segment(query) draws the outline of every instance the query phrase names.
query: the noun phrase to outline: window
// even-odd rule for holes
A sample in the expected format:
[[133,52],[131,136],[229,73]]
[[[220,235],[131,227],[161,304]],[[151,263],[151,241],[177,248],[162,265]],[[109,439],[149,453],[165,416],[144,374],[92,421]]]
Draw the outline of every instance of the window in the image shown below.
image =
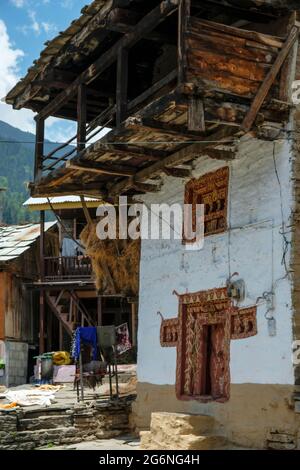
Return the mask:
[[205,236],[225,232],[227,228],[227,214],[228,192],[229,170],[227,166],[214,172],[210,172],[198,179],[193,179],[187,183],[185,191],[185,204],[193,204],[193,230],[195,231],[196,226],[195,213],[196,204],[204,204],[204,232]]

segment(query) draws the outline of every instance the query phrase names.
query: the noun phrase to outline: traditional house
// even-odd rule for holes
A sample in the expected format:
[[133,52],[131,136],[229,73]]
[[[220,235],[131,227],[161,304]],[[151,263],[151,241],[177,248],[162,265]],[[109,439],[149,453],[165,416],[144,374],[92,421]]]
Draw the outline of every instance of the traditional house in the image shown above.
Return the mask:
[[[279,0],[206,0],[139,0],[114,1],[94,0],[82,12],[82,16],[48,45],[26,76],[5,98],[16,110],[25,107],[36,112],[37,133],[35,179],[30,188],[34,197],[72,194],[97,197],[114,202],[120,193],[150,203],[199,203],[205,206],[205,242],[202,250],[190,252],[181,240],[142,240],[139,277],[138,394],[132,415],[138,429],[148,428],[152,411],[186,412],[213,416],[218,433],[243,446],[296,447],[299,424],[299,391],[300,369],[293,351],[300,339],[298,194],[299,146],[297,129],[299,110],[292,104],[292,92],[300,77],[298,2]],[[72,155],[44,154],[43,145],[45,120],[50,116],[78,121],[77,146]],[[112,130],[103,138],[99,132],[107,125]],[[90,224],[87,230],[92,233],[95,227]]]
[[[0,383],[7,386],[20,385],[28,382],[29,376],[33,371],[34,356],[38,354],[38,324],[39,302],[38,292],[31,288],[33,283],[38,281],[40,274],[40,224],[29,224],[16,226],[0,226],[0,358],[1,362],[0,373]],[[49,256],[54,256],[58,252],[56,222],[46,222],[45,227],[45,253]]]
[[96,219],[96,211],[102,201],[96,198],[67,195],[66,196],[42,198],[30,198],[24,204],[30,211],[39,211],[41,216],[41,226],[44,227],[45,214],[48,210],[57,218],[58,236],[58,252],[53,256],[48,256],[47,251],[43,250],[40,254],[40,263],[42,275],[32,284],[32,288],[40,293],[39,326],[40,347],[38,351],[70,350],[72,335],[77,326],[116,325],[128,323],[134,346],[136,345],[136,316],[135,303],[131,297],[114,292],[107,294],[106,287],[98,284],[97,271],[95,276],[92,267],[93,261],[88,254],[83,241],[90,231],[86,221]]

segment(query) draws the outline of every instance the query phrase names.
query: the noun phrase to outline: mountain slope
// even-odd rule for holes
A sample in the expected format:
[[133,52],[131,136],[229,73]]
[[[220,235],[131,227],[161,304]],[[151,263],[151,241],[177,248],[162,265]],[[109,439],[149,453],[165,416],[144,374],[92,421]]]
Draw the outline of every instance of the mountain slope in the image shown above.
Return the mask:
[[[30,222],[38,220],[38,213],[30,211],[22,206],[23,202],[29,197],[29,192],[27,188],[27,183],[33,180],[35,136],[28,132],[24,132],[0,120],[0,188],[5,188],[6,191],[0,191],[0,222],[11,224]],[[45,153],[49,152],[54,147],[49,143],[45,145]],[[68,147],[63,151],[65,152],[72,147]]]

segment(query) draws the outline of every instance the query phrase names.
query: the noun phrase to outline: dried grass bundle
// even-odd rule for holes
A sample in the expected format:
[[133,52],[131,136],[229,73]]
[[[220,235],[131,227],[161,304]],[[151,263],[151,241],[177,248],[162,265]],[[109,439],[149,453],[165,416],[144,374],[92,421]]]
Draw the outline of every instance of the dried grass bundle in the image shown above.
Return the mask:
[[[96,230],[96,222],[85,227],[81,234],[81,241],[86,249],[86,253],[91,259],[96,281],[96,286],[99,291],[106,294],[121,293],[128,296],[138,296],[139,284],[140,243],[140,240],[100,240],[97,235]],[[109,279],[110,275],[113,282],[115,292]],[[107,272],[108,267],[109,275]]]

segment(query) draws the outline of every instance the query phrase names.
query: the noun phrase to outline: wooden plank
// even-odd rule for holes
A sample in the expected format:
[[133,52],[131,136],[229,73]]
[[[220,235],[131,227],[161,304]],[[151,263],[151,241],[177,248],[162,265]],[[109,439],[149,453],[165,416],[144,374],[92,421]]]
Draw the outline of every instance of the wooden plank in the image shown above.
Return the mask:
[[129,190],[133,185],[135,180],[136,181],[142,182],[163,172],[163,167],[178,165],[188,161],[205,153],[205,149],[210,147],[219,145],[223,142],[228,141],[232,141],[234,132],[237,132],[231,128],[227,127],[219,130],[207,137],[201,142],[189,145],[170,155],[159,162],[157,162],[137,172],[135,176],[121,181],[117,183],[112,183],[107,185],[107,191],[110,196],[119,195]]
[[191,25],[201,30],[201,26],[205,27],[212,30],[221,31],[221,32],[232,36],[241,37],[249,40],[253,40],[268,46],[279,48],[283,47],[283,39],[281,38],[256,32],[238,28],[215,22],[202,19],[201,20],[191,16],[190,23]]
[[111,166],[104,166],[98,163],[95,163],[91,161],[77,163],[71,162],[73,161],[66,162],[66,168],[68,168],[82,171],[83,172],[87,172],[99,174],[104,174],[118,176],[132,176],[135,172],[134,168],[124,167],[116,167],[115,165]]
[[116,100],[116,123],[118,129],[126,117],[127,111],[127,104],[128,82],[128,50],[124,48],[121,48],[118,53],[117,64],[117,77]]
[[111,65],[115,62],[118,53],[121,48],[131,48],[146,34],[153,30],[154,28],[170,14],[176,10],[178,5],[178,0],[164,0],[141,20],[136,26],[134,31],[130,32],[125,35],[99,58],[84,71],[77,78],[67,89],[62,92],[40,111],[39,118],[45,118],[53,114],[71,97],[75,94],[79,85],[83,83],[88,85],[92,82]]
[[[199,136],[199,132],[187,131],[182,125],[170,124],[165,123],[157,120],[144,118],[138,117],[140,118],[129,118],[125,124],[127,129],[134,129],[136,130],[141,129],[144,131],[154,131],[161,134],[166,135],[175,136],[177,140],[183,139],[192,141],[197,140],[201,140],[202,136]],[[158,140],[159,142],[159,135]]]
[[203,100],[199,97],[195,96],[191,96],[189,100],[188,109],[188,130],[191,131],[195,131],[204,132],[205,130],[205,122],[204,107]]
[[81,84],[78,88],[77,111],[78,124],[77,125],[77,148],[79,152],[85,148],[86,136],[87,113],[86,92],[86,84]]
[[299,34],[299,28],[294,26],[291,30],[289,35],[272,68],[266,77],[261,86],[251,105],[250,109],[245,118],[241,126],[244,131],[247,132],[250,130],[255,120],[256,116],[269,92],[272,85],[290,51],[293,46],[298,38]]

